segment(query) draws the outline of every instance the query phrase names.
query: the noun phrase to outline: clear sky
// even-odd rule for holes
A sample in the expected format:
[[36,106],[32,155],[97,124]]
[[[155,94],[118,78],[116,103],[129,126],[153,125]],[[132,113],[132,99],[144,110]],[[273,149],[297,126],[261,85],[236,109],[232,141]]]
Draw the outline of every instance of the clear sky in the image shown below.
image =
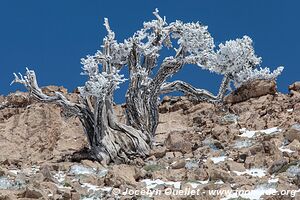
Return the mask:
[[[299,51],[300,43],[300,1],[294,0],[194,0],[131,0],[125,1],[99,0],[0,0],[0,94],[5,94],[17,90],[24,90],[21,85],[9,85],[13,78],[12,72],[24,72],[26,66],[36,71],[40,86],[53,85],[63,85],[71,91],[78,85],[83,85],[85,77],[80,75],[81,70],[80,59],[86,55],[95,53],[99,48],[106,33],[103,24],[103,18],[108,16],[112,28],[116,33],[118,40],[122,40],[132,35],[137,29],[141,28],[144,21],[153,19],[152,12],[155,8],[159,9],[161,15],[166,16],[168,23],[180,18],[183,22],[199,21],[208,26],[216,44],[247,35],[253,39],[256,53],[263,58],[263,66],[267,66],[273,69],[280,65],[285,66],[285,70],[278,80],[278,89],[286,94],[288,85],[300,79]],[[210,73],[195,66],[187,66],[172,79],[181,79],[190,83],[199,88],[204,88],[216,93],[220,83],[221,77]],[[122,103],[127,86],[126,82],[116,94],[116,101]]]

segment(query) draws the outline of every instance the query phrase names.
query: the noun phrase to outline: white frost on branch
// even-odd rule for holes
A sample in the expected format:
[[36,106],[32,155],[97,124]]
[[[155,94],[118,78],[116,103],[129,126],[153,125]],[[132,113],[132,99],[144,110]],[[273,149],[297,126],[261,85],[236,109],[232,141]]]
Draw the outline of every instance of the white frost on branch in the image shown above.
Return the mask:
[[180,21],[177,20],[176,22],[170,24],[170,28],[172,32],[172,38],[177,39],[179,40],[177,42],[183,50],[189,53],[189,55],[198,56],[203,54],[203,52],[212,51],[215,46],[214,43],[213,39],[208,31],[208,27],[202,25],[198,22],[194,23],[184,23]]
[[81,87],[78,87],[80,93],[82,97],[94,96],[100,98],[101,98],[105,97],[108,93],[113,91],[119,87],[119,84],[123,83],[125,80],[123,75],[119,74],[119,70],[118,70],[114,67],[112,67],[110,73],[104,72],[99,73],[99,64],[95,58],[96,57],[88,56],[87,59],[82,59],[82,64],[85,65],[81,68],[84,70],[83,75],[88,75],[90,79],[86,81],[85,86]]
[[248,36],[244,36],[243,38],[239,39],[226,41],[225,44],[221,43],[218,50],[213,54],[209,54],[207,65],[206,68],[213,72],[224,75],[229,74],[236,88],[243,84],[256,79],[263,79],[268,80],[277,78],[281,73],[283,71],[283,67],[279,67],[275,70],[272,73],[269,68],[263,68],[257,69],[256,67],[260,66],[262,58],[256,55],[254,50],[253,43],[252,39]]
[[231,74],[242,71],[242,70],[250,68],[253,68],[261,64],[261,58],[256,56],[255,53],[252,43],[253,43],[251,38],[247,36],[242,37],[244,38],[239,39],[226,41],[224,45],[223,43],[220,44],[215,56],[215,62],[214,66],[212,66],[211,70],[217,73],[222,74],[231,73]]
[[271,72],[269,68],[252,69],[250,68],[245,69],[238,73],[236,75],[234,79],[235,88],[236,87],[238,87],[247,82],[255,80],[269,80],[276,79],[282,72],[284,68],[284,67],[281,66],[272,72]]

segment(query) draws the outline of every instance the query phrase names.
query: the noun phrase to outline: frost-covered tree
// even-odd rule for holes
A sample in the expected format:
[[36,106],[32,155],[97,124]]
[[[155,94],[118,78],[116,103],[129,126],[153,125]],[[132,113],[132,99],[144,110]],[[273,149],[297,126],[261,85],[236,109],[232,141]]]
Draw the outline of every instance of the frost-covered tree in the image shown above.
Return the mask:
[[[261,59],[255,56],[251,40],[248,36],[220,45],[216,51],[213,39],[205,26],[199,23],[184,23],[180,21],[169,23],[158,14],[158,9],[154,13],[156,19],[143,23],[143,28],[139,30],[131,37],[121,42],[116,41],[115,34],[111,29],[106,18],[104,24],[108,33],[103,42],[102,49],[92,55],[82,59],[83,74],[88,76],[85,86],[79,87],[81,99],[79,103],[72,103],[58,91],[52,96],[45,95],[38,85],[34,71],[27,69],[26,76],[16,75],[14,81],[25,85],[32,96],[43,102],[55,103],[61,105],[69,116],[74,116],[79,118],[84,128],[90,147],[91,156],[95,159],[106,162],[128,162],[136,156],[144,157],[148,155],[152,145],[158,122],[158,115],[159,95],[175,91],[180,91],[192,98],[201,101],[220,102],[223,98],[231,81],[238,85],[242,84],[246,81],[259,78],[274,78],[281,72],[281,68],[270,74],[269,68],[258,70],[254,68],[260,64]],[[186,64],[194,64],[224,76],[218,95],[214,95],[208,91],[196,88],[182,81],[166,82],[168,78],[176,73]],[[113,93],[125,79],[119,72],[121,68],[126,66],[129,70],[129,87],[126,94],[126,113],[127,121],[125,125],[116,119],[113,108]],[[157,61],[163,48],[174,49],[174,55],[164,58],[162,62]],[[156,73],[153,71],[158,68]],[[176,44],[177,48],[173,48]]]

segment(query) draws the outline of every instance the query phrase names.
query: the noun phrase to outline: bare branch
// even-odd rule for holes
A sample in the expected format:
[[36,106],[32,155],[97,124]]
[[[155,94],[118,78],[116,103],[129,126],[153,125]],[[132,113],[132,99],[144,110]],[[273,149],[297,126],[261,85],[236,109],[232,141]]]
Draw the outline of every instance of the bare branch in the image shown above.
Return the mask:
[[59,92],[55,92],[55,96],[49,96],[43,93],[41,89],[39,87],[36,78],[35,72],[26,68],[26,76],[23,77],[20,73],[18,77],[16,74],[14,74],[15,78],[12,83],[20,83],[24,85],[29,91],[32,96],[36,99],[43,102],[51,103],[55,103],[60,105],[70,113],[71,113],[75,116],[77,116],[81,115],[81,113],[82,105],[77,104],[70,102],[64,95]]
[[217,101],[218,99],[218,97],[213,95],[213,94],[208,91],[203,89],[199,89],[195,88],[189,84],[182,81],[173,81],[175,82],[168,83],[164,83],[161,88],[160,92],[162,93],[160,94],[172,93],[170,92],[180,91],[187,95],[192,97],[192,98],[197,100],[200,101]]

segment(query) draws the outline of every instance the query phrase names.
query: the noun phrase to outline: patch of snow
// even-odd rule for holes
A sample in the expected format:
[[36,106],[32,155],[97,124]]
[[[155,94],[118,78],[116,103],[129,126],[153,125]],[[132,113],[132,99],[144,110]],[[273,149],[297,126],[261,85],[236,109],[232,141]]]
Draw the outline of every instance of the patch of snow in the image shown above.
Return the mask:
[[157,185],[161,185],[172,186],[176,189],[180,189],[181,183],[179,182],[174,182],[168,181],[170,182],[165,182],[159,179],[153,180],[149,179],[145,179],[140,182],[144,182],[146,185],[147,190],[148,189],[152,189],[156,187]]
[[109,170],[105,169],[97,170],[93,168],[84,166],[82,165],[72,165],[70,169],[69,173],[75,175],[83,175],[92,174],[96,175],[100,177],[103,177],[107,175],[108,171]]
[[84,165],[72,165],[70,170],[69,173],[72,174],[78,175],[87,174],[95,174],[96,172],[97,171],[92,168],[83,166]]
[[269,183],[276,183],[280,180],[277,178],[271,178],[273,179],[269,179],[268,182]]
[[285,111],[289,112],[293,112],[293,109],[288,109]]
[[107,175],[108,171],[108,169],[101,169],[103,170],[99,170],[97,173],[98,176],[101,177],[105,177]]
[[240,133],[243,133],[239,136],[241,137],[245,137],[250,138],[254,137],[256,133],[263,133],[268,135],[271,134],[283,131],[277,127],[273,127],[268,129],[262,130],[252,131],[248,130],[245,128],[239,129]]
[[213,161],[214,164],[218,164],[217,163],[225,161],[225,159],[228,157],[224,156],[220,156],[218,157],[213,157],[209,158]]
[[214,183],[216,184],[223,184],[225,183],[221,180],[219,180]]
[[192,160],[188,160],[185,165],[185,168],[189,170],[197,168],[199,168],[199,165],[197,161]]
[[251,138],[255,135],[256,131],[250,131],[245,128],[241,128],[243,129],[239,129],[240,133],[243,133],[239,136],[242,137],[246,137]]
[[9,178],[4,177],[0,177],[0,189],[4,189],[4,190],[13,188],[14,186],[14,185],[13,181],[8,179]]
[[58,171],[55,175],[54,173],[54,177],[53,175],[54,179],[56,179],[59,184],[60,182],[60,184],[64,182],[66,174],[62,171]]
[[189,186],[190,184],[192,188],[195,189],[196,188],[200,185],[202,185],[200,183],[196,182],[188,182]]
[[87,187],[88,188],[88,192],[92,190],[94,192],[100,190],[100,187],[95,185],[93,185],[89,183],[84,183],[80,186],[83,187]]
[[290,128],[300,131],[300,124],[297,123],[291,126],[293,127]]
[[254,168],[249,170],[248,168],[246,171],[242,172],[236,171],[232,171],[235,173],[239,176],[246,174],[256,177],[260,177],[260,178],[266,175],[266,170],[257,168]]
[[26,168],[22,170],[24,174],[29,175],[33,175],[40,171],[40,166],[34,165],[30,168]]
[[232,146],[235,148],[239,149],[246,148],[252,146],[252,142],[251,141],[247,139],[248,140],[240,140],[236,141],[234,145]]
[[296,151],[294,151],[283,147],[279,147],[279,150],[282,152],[292,153]]
[[265,130],[262,130],[258,131],[269,135],[270,134],[278,132],[279,132],[283,131],[277,127],[273,127]]
[[207,181],[198,181],[202,184],[208,184],[209,182],[209,180],[205,180]]
[[190,184],[193,189],[197,188],[200,184],[201,185],[208,184],[209,180],[205,180],[207,181],[198,181],[188,182],[186,183]]
[[296,165],[293,165],[289,167],[286,171],[289,177],[293,177],[300,174],[300,167]]
[[13,169],[8,171],[16,175],[20,173],[22,171],[18,169]]

